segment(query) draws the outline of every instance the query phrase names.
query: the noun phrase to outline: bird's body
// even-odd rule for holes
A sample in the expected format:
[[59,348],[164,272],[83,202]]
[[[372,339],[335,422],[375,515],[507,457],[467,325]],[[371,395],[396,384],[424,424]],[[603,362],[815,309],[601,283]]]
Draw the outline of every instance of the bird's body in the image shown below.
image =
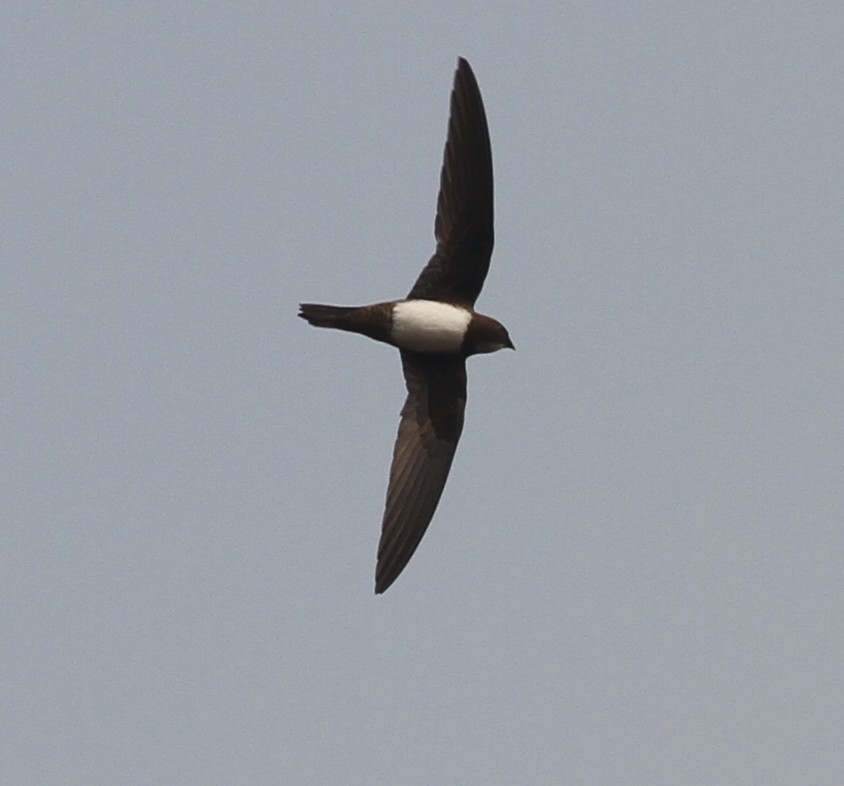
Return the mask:
[[509,337],[500,323],[469,308],[441,301],[421,299],[406,299],[357,307],[330,306],[315,304],[300,304],[300,315],[313,325],[360,333],[369,337],[392,345],[404,351],[422,354],[466,356],[493,351],[509,345]]
[[443,490],[462,428],[466,396],[465,360],[468,356],[514,347],[505,328],[498,321],[474,311],[474,304],[486,277],[493,245],[493,199],[491,151],[485,114],[478,86],[468,62],[460,57],[455,77],[435,225],[437,249],[406,299],[355,307],[301,304],[299,315],[313,325],[355,332],[399,348],[408,394],[403,408],[392,461],[376,569],[376,594],[385,591],[403,570],[427,529]]
[[461,352],[472,318],[472,312],[466,308],[442,302],[430,300],[404,300],[394,304],[392,312],[391,338],[394,344],[402,350],[430,354],[457,354]]

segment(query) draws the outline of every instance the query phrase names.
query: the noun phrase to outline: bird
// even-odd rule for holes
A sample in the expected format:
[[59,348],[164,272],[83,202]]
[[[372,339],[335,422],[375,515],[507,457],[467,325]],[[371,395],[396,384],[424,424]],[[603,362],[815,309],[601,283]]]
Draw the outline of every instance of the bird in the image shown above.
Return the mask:
[[360,306],[336,306],[302,302],[298,315],[311,325],[357,333],[399,348],[407,393],[394,446],[376,561],[375,594],[384,593],[403,571],[426,532],[442,494],[463,427],[467,391],[466,358],[472,355],[515,348],[504,324],[473,309],[488,272],[494,242],[492,153],[486,115],[477,80],[467,60],[459,57],[455,71],[434,226],[436,248],[406,298]]

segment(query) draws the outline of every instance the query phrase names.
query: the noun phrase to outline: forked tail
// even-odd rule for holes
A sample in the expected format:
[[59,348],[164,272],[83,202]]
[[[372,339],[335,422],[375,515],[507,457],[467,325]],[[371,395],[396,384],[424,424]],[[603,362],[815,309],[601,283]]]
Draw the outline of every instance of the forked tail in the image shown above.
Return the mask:
[[359,307],[337,306],[304,303],[300,305],[299,316],[315,326],[343,330],[362,334],[380,341],[390,342],[390,316],[391,304],[378,304]]
[[299,316],[315,326],[350,330],[355,322],[354,318],[359,309],[355,307],[346,307],[306,303],[300,305]]

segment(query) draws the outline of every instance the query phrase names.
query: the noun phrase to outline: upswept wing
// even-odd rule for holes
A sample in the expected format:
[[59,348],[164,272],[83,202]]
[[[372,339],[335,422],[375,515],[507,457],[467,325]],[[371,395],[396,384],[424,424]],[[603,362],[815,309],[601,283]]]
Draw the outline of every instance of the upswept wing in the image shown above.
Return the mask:
[[487,274],[494,241],[493,220],[493,177],[490,139],[482,98],[474,75],[467,61],[459,58],[450,103],[450,117],[442,167],[435,225],[436,252],[421,273],[408,297],[439,300],[473,306],[478,296]]

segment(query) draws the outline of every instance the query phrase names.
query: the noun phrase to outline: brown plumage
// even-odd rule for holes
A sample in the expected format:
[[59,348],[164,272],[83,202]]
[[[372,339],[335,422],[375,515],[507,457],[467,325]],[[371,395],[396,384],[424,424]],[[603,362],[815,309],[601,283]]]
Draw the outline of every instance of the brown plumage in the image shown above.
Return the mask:
[[302,303],[299,315],[313,325],[360,333],[399,347],[407,391],[394,448],[376,567],[376,593],[383,593],[403,570],[424,535],[440,499],[462,430],[466,397],[466,356],[514,347],[505,327],[495,320],[475,312],[473,307],[485,280],[493,246],[493,183],[491,148],[483,104],[475,77],[466,59],[459,58],[451,97],[449,123],[441,174],[435,226],[436,250],[406,299],[352,308]]

